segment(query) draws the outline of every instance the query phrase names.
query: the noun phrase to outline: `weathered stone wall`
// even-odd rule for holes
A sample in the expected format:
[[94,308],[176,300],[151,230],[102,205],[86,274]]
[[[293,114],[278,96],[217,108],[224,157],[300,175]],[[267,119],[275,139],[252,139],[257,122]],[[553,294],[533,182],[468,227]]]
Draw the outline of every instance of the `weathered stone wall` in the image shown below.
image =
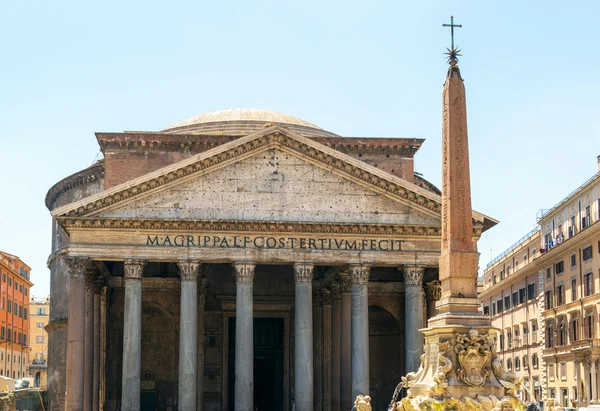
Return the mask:
[[377,224],[439,224],[439,219],[422,214],[408,206],[403,206],[395,201],[278,149],[272,149],[231,165],[112,210],[102,213],[102,217],[123,218],[183,218],[282,221],[335,222],[359,222]]
[[[67,268],[58,252],[69,244],[69,238],[65,231],[53,221],[52,240],[52,254],[50,258],[50,304],[49,323],[47,327],[48,335],[48,380],[49,402],[50,411],[62,411],[65,407],[64,399],[66,388],[66,356],[68,309],[69,293]],[[72,178],[79,181],[68,181],[70,177],[61,183],[70,188],[65,190],[55,198],[50,206],[54,208],[74,202],[103,190],[103,180],[99,178],[88,181],[82,176]]]

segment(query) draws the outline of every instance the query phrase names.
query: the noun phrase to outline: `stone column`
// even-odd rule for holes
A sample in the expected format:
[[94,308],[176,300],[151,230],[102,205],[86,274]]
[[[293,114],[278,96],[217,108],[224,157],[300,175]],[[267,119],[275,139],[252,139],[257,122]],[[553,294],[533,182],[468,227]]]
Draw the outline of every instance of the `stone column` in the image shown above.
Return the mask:
[[96,276],[94,283],[94,292],[93,299],[94,303],[93,322],[93,372],[92,389],[93,393],[92,406],[92,411],[99,411],[100,407],[100,380],[101,370],[100,363],[101,341],[101,323],[100,319],[101,303],[101,294],[104,287],[104,281]]
[[125,296],[124,311],[123,346],[122,391],[122,411],[140,411],[141,372],[141,358],[142,306],[142,283],[143,269],[145,262],[140,260],[129,259],[124,262],[125,282]]
[[314,411],[323,411],[323,335],[321,290],[317,287],[313,287],[313,298],[312,296],[313,307],[313,376],[314,385],[313,392],[314,403],[313,406]]
[[332,359],[331,364],[331,407],[332,411],[341,411],[340,397],[341,393],[341,352],[340,348],[341,344],[341,311],[340,288],[339,283],[332,283],[330,287],[331,295],[332,299],[331,330],[332,345],[331,346]]
[[352,324],[351,319],[351,300],[350,273],[347,271],[339,275],[340,291],[341,295],[340,320],[341,325],[340,338],[341,375],[340,379],[341,391],[340,406],[342,411],[351,410],[353,403],[352,390],[351,363],[351,344],[347,343],[351,341],[351,328]]
[[584,363],[584,398],[587,406],[589,406],[591,401],[590,390],[591,392],[591,374],[590,376],[591,370],[591,360],[587,359]]
[[594,403],[598,403],[598,395],[597,376],[597,372],[596,359],[592,358],[591,365],[591,379],[592,393],[592,397],[591,401]]
[[423,295],[422,284],[424,268],[416,265],[407,265],[404,270],[405,298],[405,345],[406,367],[406,373],[417,371],[420,365],[420,357],[423,353],[423,348],[424,342],[423,335],[417,331],[423,327]]
[[205,358],[205,347],[204,324],[204,317],[206,293],[206,286],[204,283],[207,279],[203,279],[201,285],[198,290],[198,305],[197,309],[198,323],[198,330],[197,343],[198,347],[197,368],[197,408],[199,411],[203,411],[204,407],[204,382]]
[[295,278],[295,336],[294,340],[295,402],[295,411],[313,411],[313,345],[312,291],[313,266],[305,264],[294,264]]
[[331,352],[331,331],[332,327],[331,314],[331,293],[329,289],[324,289],[321,294],[322,300],[323,343],[323,411],[331,411],[331,361],[332,357]]
[[436,302],[440,299],[441,295],[441,284],[438,280],[434,280],[425,284],[425,292],[427,303],[426,301],[427,309],[427,319],[434,317],[437,313],[436,306]]
[[84,367],[84,340],[85,336],[84,332],[85,320],[85,283],[86,271],[89,263],[89,259],[85,257],[79,257],[65,256],[64,260],[69,272],[69,291],[68,320],[67,340],[66,407],[67,411],[81,411],[84,407],[84,388],[83,384],[85,372]]
[[107,305],[109,297],[109,287],[103,287],[101,292],[100,309],[100,366],[99,397],[99,410],[104,411],[105,407],[106,389],[107,385],[106,370],[106,355],[107,333]]
[[[580,365],[579,361],[575,360],[574,363],[576,384],[577,390],[577,399],[576,397],[577,402],[583,401],[582,400],[581,386],[580,369]],[[556,363],[556,367],[558,371],[559,363]]]
[[236,325],[235,348],[235,411],[244,411],[253,410],[253,397],[254,393],[253,374],[254,370],[253,365],[254,358],[253,347],[253,286],[255,265],[248,263],[235,263],[234,267],[236,274]]
[[362,265],[351,265],[352,299],[351,303],[352,321],[352,330],[351,334],[352,352],[352,398],[356,398],[359,395],[369,395],[369,380],[370,376],[369,371],[369,318],[368,285],[370,268]]
[[84,326],[85,330],[84,345],[84,371],[84,411],[92,411],[93,407],[93,390],[94,368],[94,336],[95,332],[94,325],[94,280],[96,273],[95,267],[90,265],[86,274],[85,285],[85,311]]
[[198,261],[180,261],[178,264],[181,280],[180,303],[180,325],[179,348],[179,371],[178,394],[178,409],[184,411],[196,411],[197,389],[197,364],[198,338],[197,329],[198,325],[197,308],[198,305],[197,282],[200,265]]

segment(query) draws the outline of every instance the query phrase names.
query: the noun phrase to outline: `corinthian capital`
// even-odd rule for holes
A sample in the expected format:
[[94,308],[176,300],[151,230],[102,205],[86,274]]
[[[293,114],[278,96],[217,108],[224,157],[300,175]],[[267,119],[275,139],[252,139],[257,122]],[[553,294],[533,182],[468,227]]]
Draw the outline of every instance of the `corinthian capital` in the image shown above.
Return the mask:
[[180,276],[182,281],[196,281],[198,277],[201,263],[196,260],[182,260],[177,263],[180,272]]
[[67,267],[70,278],[80,278],[85,279],[86,277],[88,268],[91,260],[87,257],[75,256],[70,256],[68,255],[63,257],[63,261],[64,261]]
[[350,291],[351,285],[351,281],[350,270],[349,269],[343,271],[338,274],[338,281],[340,289],[340,293],[349,293]]
[[255,268],[255,264],[251,263],[241,262],[237,262],[233,264],[236,276],[236,283],[253,283],[254,279]]
[[404,269],[404,281],[405,285],[412,286],[422,286],[423,277],[425,269],[421,266],[411,265],[406,265]]
[[340,287],[339,283],[335,282],[332,282],[329,287],[330,289],[331,299],[335,300],[339,300],[340,298]]
[[425,284],[425,288],[426,299],[429,301],[438,301],[441,297],[441,285],[440,281],[436,280],[434,280]]
[[370,266],[360,265],[350,265],[351,279],[351,283],[368,283],[369,279],[370,271]]
[[138,259],[126,259],[124,263],[124,267],[125,279],[137,279],[142,280],[143,270],[146,261]]
[[321,292],[322,305],[331,305],[331,300],[332,298],[331,291],[327,289],[322,289]]
[[297,284],[304,283],[312,284],[314,266],[309,264],[299,263],[294,265],[295,281]]

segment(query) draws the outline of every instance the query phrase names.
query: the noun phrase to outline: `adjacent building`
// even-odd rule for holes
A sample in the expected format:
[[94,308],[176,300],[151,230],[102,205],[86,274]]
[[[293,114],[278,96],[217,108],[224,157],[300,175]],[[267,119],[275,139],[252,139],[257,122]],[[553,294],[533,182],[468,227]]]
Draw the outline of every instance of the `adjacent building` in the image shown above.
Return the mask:
[[538,271],[534,262],[540,254],[540,232],[536,229],[527,234],[507,250],[488,264],[484,273],[483,290],[480,294],[484,313],[491,316],[493,326],[500,330],[496,338],[496,348],[506,370],[513,372],[524,381],[522,390],[517,393],[522,400],[533,402],[541,399],[541,349],[539,331],[540,314],[538,304]]
[[31,297],[30,303],[29,322],[30,335],[29,370],[29,375],[33,380],[33,386],[43,389],[47,389],[47,362],[48,336],[45,328],[49,321],[50,297],[41,298]]
[[19,379],[27,376],[29,356],[29,300],[30,290],[33,285],[30,280],[30,267],[18,257],[8,253],[0,251],[0,355],[0,375],[15,379]]
[[542,209],[538,215],[538,227],[488,264],[484,274],[485,290],[480,294],[483,310],[491,315],[495,326],[501,330],[497,345],[504,359],[505,366],[525,378],[524,399],[531,390],[537,397],[541,392],[542,398],[555,398],[564,406],[587,406],[598,403],[600,346],[599,321],[600,287],[600,156],[599,171],[548,211]]

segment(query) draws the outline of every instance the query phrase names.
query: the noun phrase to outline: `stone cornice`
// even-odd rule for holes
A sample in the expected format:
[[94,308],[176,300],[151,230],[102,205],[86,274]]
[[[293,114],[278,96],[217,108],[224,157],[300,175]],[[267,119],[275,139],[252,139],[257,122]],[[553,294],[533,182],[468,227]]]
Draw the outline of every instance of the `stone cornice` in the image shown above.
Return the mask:
[[441,237],[441,226],[411,225],[350,223],[325,223],[269,221],[225,220],[197,220],[175,219],[145,219],[66,217],[58,217],[57,219],[68,233],[70,229],[118,229],[176,231],[205,231],[236,232],[240,231],[251,232],[311,233],[359,234],[366,235],[387,235],[413,237]]
[[[243,137],[242,135],[181,134],[162,133],[152,132],[126,132],[124,133],[96,133],[97,140],[103,152],[107,150],[141,150],[184,151],[202,152]],[[335,137],[310,137],[315,141],[344,153],[366,153],[399,154],[413,157],[425,140],[416,138],[378,137]]]
[[[202,175],[271,148],[276,147],[291,153],[301,154],[309,162],[324,167],[373,191],[410,206],[430,216],[439,217],[441,213],[441,197],[427,190],[392,175],[333,149],[280,127],[270,127],[262,131],[230,142],[122,184],[63,207],[58,208],[52,212],[54,217],[65,216],[73,217],[93,215],[106,210],[179,183]],[[474,211],[475,220],[481,224],[492,220]]]
[[89,167],[63,179],[50,188],[45,198],[46,207],[51,211],[54,207],[54,203],[62,194],[87,183],[93,182],[104,177],[105,166],[103,162],[98,162]]

